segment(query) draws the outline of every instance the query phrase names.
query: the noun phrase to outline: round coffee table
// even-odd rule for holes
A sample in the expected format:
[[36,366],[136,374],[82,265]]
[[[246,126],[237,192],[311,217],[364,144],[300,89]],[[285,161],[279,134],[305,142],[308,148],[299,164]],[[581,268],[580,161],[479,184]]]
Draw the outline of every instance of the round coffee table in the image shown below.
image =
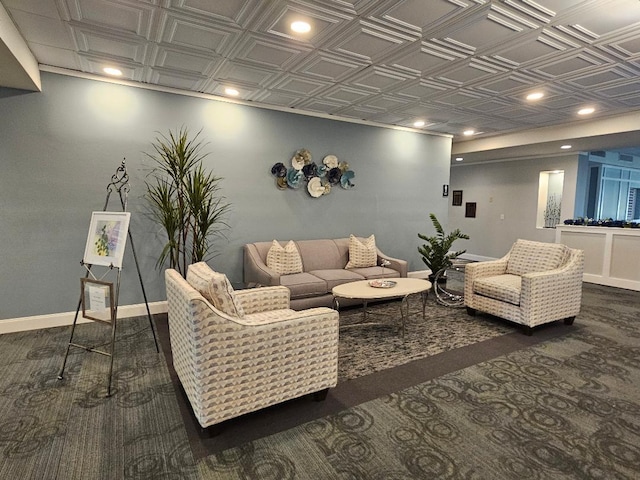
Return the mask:
[[423,306],[422,310],[423,318],[425,317],[425,311],[427,296],[432,284],[427,280],[412,278],[387,278],[383,279],[377,279],[378,282],[391,282],[395,284],[389,288],[375,287],[371,284],[377,280],[366,280],[344,283],[333,288],[332,292],[336,309],[339,310],[339,298],[363,300],[363,323],[367,322],[367,306],[369,301],[372,301],[397,298],[401,298],[401,303],[400,307],[402,320],[402,334],[404,339],[406,318],[408,317],[408,302],[407,297],[412,294],[421,293]]

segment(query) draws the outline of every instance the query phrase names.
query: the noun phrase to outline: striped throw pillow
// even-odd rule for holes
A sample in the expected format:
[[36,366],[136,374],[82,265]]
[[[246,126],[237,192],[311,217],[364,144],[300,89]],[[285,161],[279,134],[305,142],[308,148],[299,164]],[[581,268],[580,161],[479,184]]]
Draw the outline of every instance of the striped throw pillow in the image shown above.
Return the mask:
[[345,268],[347,269],[354,268],[362,268],[377,266],[377,251],[375,243],[375,238],[373,234],[362,241],[352,234],[351,233],[349,241],[349,260]]
[[273,242],[267,254],[266,262],[268,267],[272,269],[280,275],[300,273],[303,271],[302,261],[295,243],[291,240],[283,247],[274,239]]

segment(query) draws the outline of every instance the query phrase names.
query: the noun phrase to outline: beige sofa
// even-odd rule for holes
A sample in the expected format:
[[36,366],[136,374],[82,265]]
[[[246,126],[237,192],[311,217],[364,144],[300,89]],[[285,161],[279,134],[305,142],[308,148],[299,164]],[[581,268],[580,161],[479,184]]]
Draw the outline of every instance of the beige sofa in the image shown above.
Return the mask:
[[464,302],[470,315],[475,315],[476,310],[494,315],[523,325],[526,333],[530,335],[533,327],[558,320],[564,319],[566,324],[572,324],[581,307],[582,281],[584,266],[584,255],[582,250],[572,249],[564,245],[531,241],[519,239],[502,259],[466,264],[465,275]]
[[[349,260],[349,238],[332,239],[303,240],[294,242],[302,260],[303,271],[299,273],[280,275],[267,266],[267,255],[273,242],[257,242],[244,245],[244,282],[248,287],[284,285],[291,291],[291,308],[297,310],[320,306],[333,306],[332,288],[343,283],[366,279],[407,277],[407,261],[390,257],[377,249],[377,265],[363,268],[344,269]],[[390,263],[383,268],[379,265],[384,258]],[[286,242],[279,242],[283,247]]]

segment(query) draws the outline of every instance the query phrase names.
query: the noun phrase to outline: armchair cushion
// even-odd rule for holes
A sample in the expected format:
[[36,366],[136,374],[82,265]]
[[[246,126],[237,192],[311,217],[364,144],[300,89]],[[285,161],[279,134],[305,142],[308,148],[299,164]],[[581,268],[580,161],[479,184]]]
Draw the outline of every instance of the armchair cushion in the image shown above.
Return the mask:
[[506,273],[514,275],[522,275],[533,272],[538,272],[552,270],[561,265],[566,260],[566,247],[561,244],[547,243],[518,239],[513,246],[510,252],[508,261]]
[[277,274],[282,275],[301,273],[303,270],[302,261],[295,243],[291,240],[283,247],[277,240],[273,240],[272,245],[267,254],[266,263],[268,267],[274,270]]
[[377,251],[375,243],[375,237],[373,234],[362,241],[351,233],[349,241],[349,260],[345,268],[347,269],[372,267],[377,265]]
[[474,285],[474,293],[515,305],[520,305],[520,301],[522,277],[510,274],[491,276],[478,279]]
[[218,309],[228,315],[240,318],[244,318],[244,311],[241,304],[236,298],[234,290],[225,274],[213,271],[205,262],[197,262],[199,263],[189,265],[187,273],[187,282]]

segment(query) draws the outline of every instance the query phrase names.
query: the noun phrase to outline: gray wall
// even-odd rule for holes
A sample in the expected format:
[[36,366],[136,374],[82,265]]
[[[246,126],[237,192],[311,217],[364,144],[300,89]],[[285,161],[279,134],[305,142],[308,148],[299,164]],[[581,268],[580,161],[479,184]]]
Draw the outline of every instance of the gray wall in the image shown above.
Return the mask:
[[[503,256],[517,238],[549,242],[555,242],[555,229],[536,228],[536,221],[538,198],[539,177],[540,171],[564,170],[564,183],[561,220],[573,217],[578,165],[578,154],[540,159],[542,158],[468,165],[455,165],[451,167],[450,190],[463,190],[463,206],[449,206],[449,220],[450,228],[459,228],[470,236],[470,240],[460,241],[453,245],[455,249],[466,248],[469,253],[481,256],[497,258]],[[465,218],[465,202],[477,202],[476,218]],[[504,220],[499,219],[504,213]]]
[[[410,261],[410,269],[423,269],[417,250],[417,232],[425,231],[430,211],[446,221],[448,199],[441,197],[442,185],[449,183],[450,138],[446,138],[347,123],[52,74],[43,72],[43,93],[27,93],[0,88],[0,202],[2,209],[0,236],[0,319],[74,311],[84,270],[80,266],[92,211],[102,210],[107,184],[124,156],[131,179],[129,209],[132,213],[131,227],[149,301],[164,300],[163,274],[153,267],[162,244],[158,229],[142,215],[145,175],[150,165],[142,152],[151,152],[150,145],[158,132],[165,133],[185,125],[193,134],[202,128],[201,138],[208,142],[206,166],[223,178],[222,191],[232,205],[227,239],[218,243],[218,255],[208,263],[228,275],[234,284],[242,283],[242,244],[252,241],[342,237],[352,233],[364,236],[374,233],[381,250]],[[318,162],[328,153],[348,162],[356,174],[354,190],[335,189],[328,195],[315,200],[302,190],[278,191],[269,169],[277,161],[288,162],[297,149],[308,148]],[[120,305],[142,303],[142,297],[129,247],[124,262]],[[113,201],[110,210],[118,210],[118,204]]]

